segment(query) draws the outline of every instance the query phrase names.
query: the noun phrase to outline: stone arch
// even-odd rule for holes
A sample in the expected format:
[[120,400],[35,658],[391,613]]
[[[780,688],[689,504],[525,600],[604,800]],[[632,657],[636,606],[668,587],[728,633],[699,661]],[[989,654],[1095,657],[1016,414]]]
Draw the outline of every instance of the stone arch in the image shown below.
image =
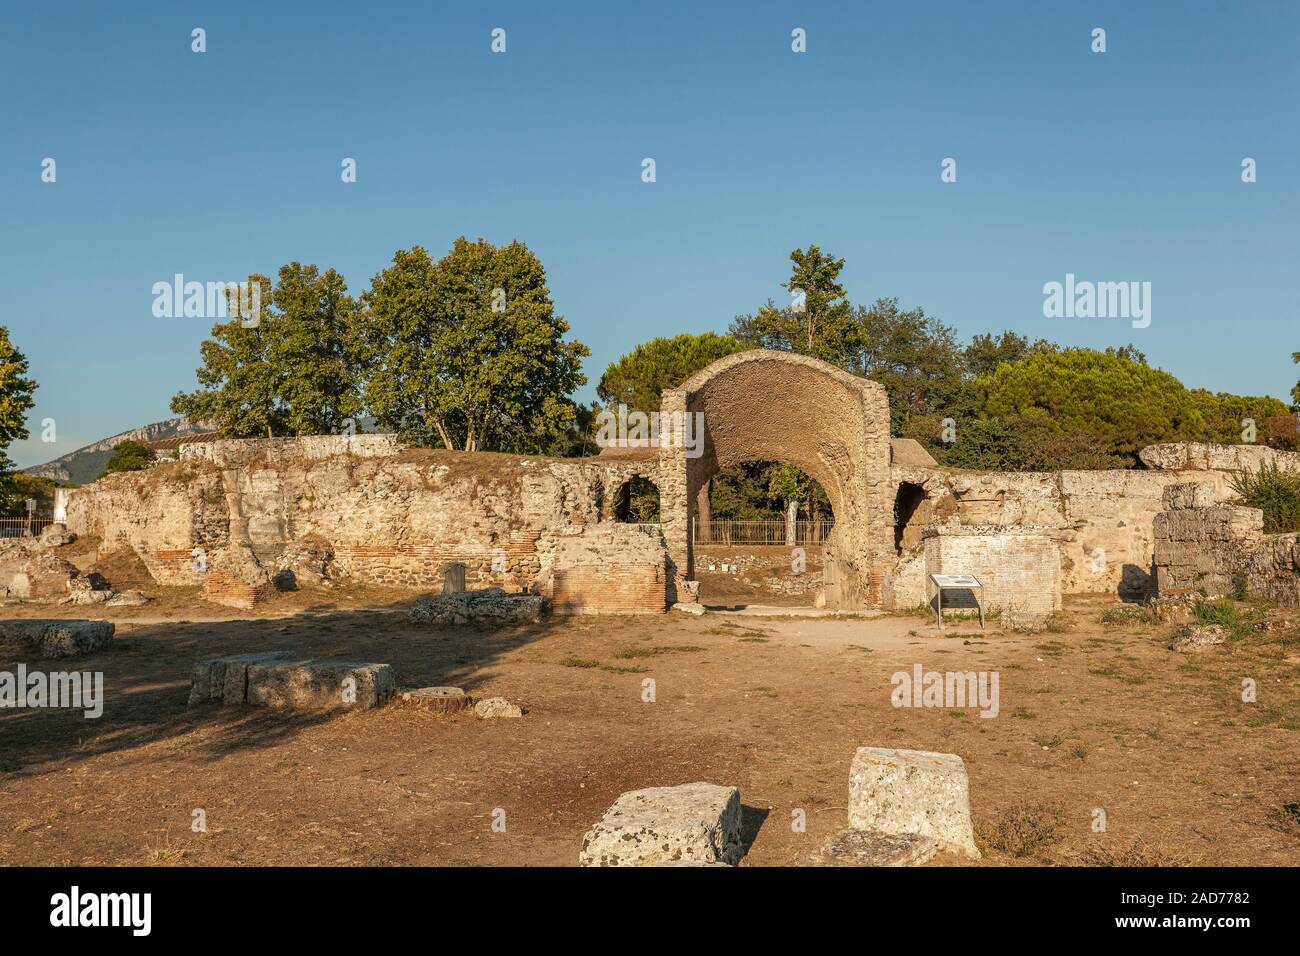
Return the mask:
[[689,528],[698,489],[722,468],[745,461],[774,460],[795,465],[821,484],[835,513],[835,527],[827,546],[826,605],[844,608],[876,607],[881,602],[881,583],[893,557],[894,490],[890,477],[889,406],[884,387],[815,359],[784,352],[758,349],[728,355],[702,370],[678,388],[664,391],[660,425],[660,518],[672,565],[672,600],[690,600],[696,590]]

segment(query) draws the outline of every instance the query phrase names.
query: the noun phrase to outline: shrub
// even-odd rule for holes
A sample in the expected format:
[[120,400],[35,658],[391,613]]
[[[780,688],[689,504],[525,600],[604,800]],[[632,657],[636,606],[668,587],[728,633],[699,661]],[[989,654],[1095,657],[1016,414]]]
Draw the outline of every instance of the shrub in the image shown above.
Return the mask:
[[1063,814],[1060,808],[1050,805],[1037,804],[1012,806],[1007,809],[989,826],[983,829],[982,835],[985,843],[992,848],[1016,858],[1023,858],[1059,840]]
[[146,444],[128,439],[117,444],[105,467],[104,475],[120,472],[144,470],[149,467],[155,460],[155,452]]
[[1274,461],[1263,465],[1256,471],[1245,470],[1234,473],[1229,484],[1238,495],[1240,504],[1262,510],[1264,514],[1264,533],[1286,533],[1300,531],[1300,471],[1282,467]]
[[1122,603],[1108,608],[1101,614],[1100,619],[1101,623],[1111,625],[1136,625],[1157,623],[1157,617],[1154,609],[1150,604]]

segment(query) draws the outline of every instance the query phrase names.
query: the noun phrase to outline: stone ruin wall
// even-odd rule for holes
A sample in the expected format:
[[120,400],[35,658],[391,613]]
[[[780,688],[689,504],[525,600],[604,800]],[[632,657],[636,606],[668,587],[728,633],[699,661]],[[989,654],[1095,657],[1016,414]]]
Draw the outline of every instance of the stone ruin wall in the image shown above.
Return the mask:
[[1206,494],[1203,486],[1191,483],[1170,485],[1165,500],[1167,509],[1156,516],[1154,564],[1158,594],[1163,598],[1194,594],[1216,597],[1234,594],[1240,582],[1249,595],[1264,596],[1286,606],[1300,605],[1300,533],[1265,535],[1262,510],[1223,503]]
[[901,608],[926,604],[926,573],[922,537],[925,527],[951,522],[963,526],[1037,527],[1059,544],[1061,559],[1061,586],[1064,594],[1109,593],[1130,600],[1154,595],[1155,517],[1165,510],[1165,492],[1169,486],[1191,482],[1201,487],[1202,501],[1227,502],[1236,496],[1230,485],[1233,472],[1273,462],[1300,469],[1300,455],[1256,446],[1220,446],[1192,442],[1150,446],[1140,453],[1146,469],[1039,473],[989,473],[959,472],[911,464],[892,468],[895,486],[911,486],[924,496],[903,533],[898,565],[886,584],[886,605]]
[[127,547],[139,555],[155,580],[170,585],[220,584],[221,573],[194,570],[194,548],[212,556],[236,547],[247,550],[271,575],[285,567],[301,573],[300,561],[325,562],[328,576],[410,589],[441,590],[443,563],[465,563],[467,586],[554,593],[557,608],[572,611],[663,612],[666,556],[658,530],[615,522],[614,511],[620,487],[636,474],[654,478],[654,458],[554,459],[493,454],[401,449],[390,436],[320,437],[315,438],[224,441],[184,446],[178,461],[160,464],[146,471],[108,476],[74,492],[67,513],[71,532],[98,537],[101,555]]
[[[636,474],[664,486],[654,451],[574,459],[403,449],[388,435],[365,436],[211,442],[182,447],[181,458],[140,473],[112,475],[75,491],[68,506],[70,531],[98,537],[101,554],[129,546],[161,584],[194,585],[204,581],[191,567],[195,547],[212,554],[238,543],[271,572],[310,556],[331,555],[330,575],[396,587],[439,591],[444,562],[464,562],[468,587],[529,588],[556,598],[569,611],[661,611],[672,586],[672,562],[663,570],[662,535],[612,520],[620,487]],[[942,469],[913,453],[895,454],[889,469],[889,487],[906,489],[919,499],[897,537],[898,552],[882,587],[885,607],[914,607],[927,602],[924,530],[933,525],[1035,529],[1059,545],[1061,592],[1144,597],[1154,592],[1155,522],[1171,484],[1199,483],[1203,502],[1228,501],[1232,470],[1274,460],[1300,464],[1300,457],[1253,446],[1221,447],[1183,443],[1143,450],[1147,470],[1040,473],[968,473]]]

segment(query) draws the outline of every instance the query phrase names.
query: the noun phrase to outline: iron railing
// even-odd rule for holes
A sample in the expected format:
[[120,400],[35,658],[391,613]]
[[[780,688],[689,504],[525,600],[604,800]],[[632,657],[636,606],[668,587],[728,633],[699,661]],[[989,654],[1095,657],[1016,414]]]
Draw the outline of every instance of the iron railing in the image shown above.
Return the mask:
[[791,530],[784,519],[735,520],[717,519],[706,521],[693,518],[693,540],[695,544],[751,545],[783,546],[788,544],[805,545],[819,545],[824,543],[834,524],[833,520],[824,519],[812,521],[798,519]]

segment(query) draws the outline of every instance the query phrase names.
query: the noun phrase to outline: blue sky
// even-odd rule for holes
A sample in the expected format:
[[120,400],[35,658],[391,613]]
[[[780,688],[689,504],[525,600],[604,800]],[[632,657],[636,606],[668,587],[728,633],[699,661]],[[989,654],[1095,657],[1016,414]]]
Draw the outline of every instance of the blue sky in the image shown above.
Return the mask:
[[[557,307],[591,350],[585,399],[607,363],[652,336],[725,329],[734,315],[782,296],[790,249],[813,242],[848,260],[842,278],[855,302],[894,295],[970,335],[1004,329],[1099,348],[1131,341],[1190,386],[1285,398],[1300,374],[1289,355],[1300,348],[1300,122],[1300,3],[1065,3],[1018,3],[127,3],[8,4],[0,37],[0,242],[6,323],[40,383],[30,439],[9,449],[21,466],[38,463],[110,434],[167,417],[170,395],[189,388],[210,320],[153,317],[151,285],[178,272],[199,280],[232,280],[297,259],[337,268],[359,294],[396,249],[420,244],[441,255],[458,235],[525,241],[544,261]],[[1123,319],[1044,319],[1042,286],[1070,272],[1082,279],[1152,282],[1152,325],[1135,330]],[[1241,183],[1242,157],[1258,161],[1258,182]],[[342,158],[357,159],[358,182],[340,182]],[[507,30],[507,53],[490,53],[492,28]],[[1107,53],[1090,52],[1092,28],[1107,29]],[[192,28],[207,30],[208,53],[191,53]],[[939,181],[944,157],[957,159],[957,183]],[[807,30],[808,53],[790,51],[793,28]],[[41,183],[43,158],[57,160],[57,183]],[[656,159],[657,183],[641,182],[642,158]],[[58,442],[39,441],[44,418],[56,420]]]

